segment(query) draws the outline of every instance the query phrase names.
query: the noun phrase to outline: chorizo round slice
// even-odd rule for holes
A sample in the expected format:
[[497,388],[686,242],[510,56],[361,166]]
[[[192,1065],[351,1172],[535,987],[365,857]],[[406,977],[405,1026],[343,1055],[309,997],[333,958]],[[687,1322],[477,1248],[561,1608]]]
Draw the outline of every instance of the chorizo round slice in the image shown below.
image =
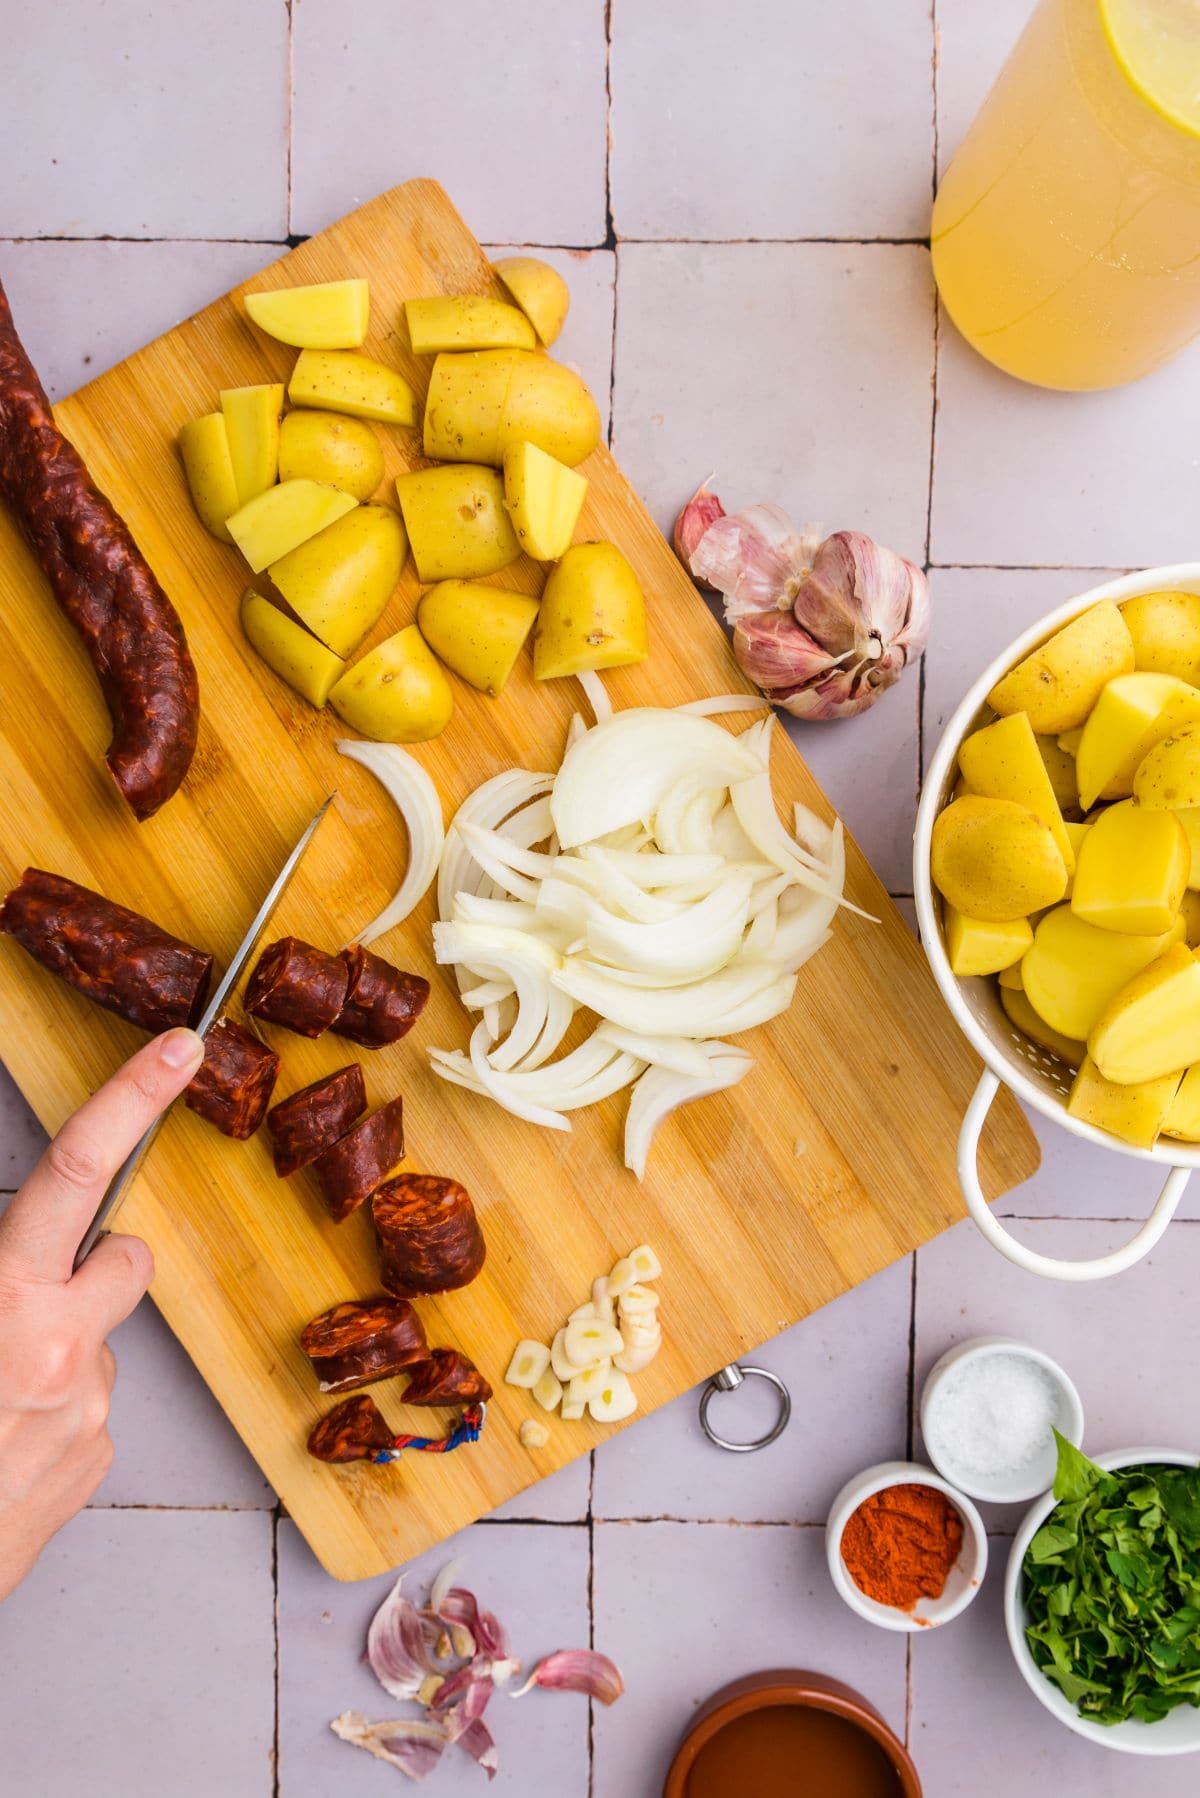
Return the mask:
[[396,1098],[361,1120],[313,1162],[325,1203],[335,1222],[341,1222],[369,1198],[404,1157],[403,1112],[402,1099]]
[[347,987],[341,1011],[332,1025],[334,1031],[362,1047],[373,1049],[385,1046],[404,1036],[413,1026],[427,1002],[430,990],[429,982],[422,977],[399,969],[360,945],[355,945],[342,951],[340,958],[347,973]]
[[364,1393],[345,1399],[315,1425],[309,1436],[307,1444],[308,1453],[319,1460],[329,1463],[346,1463],[371,1459],[378,1453],[394,1446],[395,1437],[372,1398]]
[[469,1358],[452,1348],[434,1348],[428,1358],[412,1368],[412,1376],[403,1396],[403,1402],[421,1406],[485,1403],[492,1398],[492,1387]]
[[253,1135],[264,1119],[280,1067],[279,1056],[251,1032],[228,1018],[219,1019],[206,1034],[204,1061],[184,1092],[186,1105],[230,1138],[243,1141]]
[[308,1085],[273,1106],[266,1117],[272,1141],[274,1168],[281,1179],[307,1166],[342,1137],[366,1109],[367,1100],[361,1066],[354,1062]]
[[248,983],[244,1001],[247,1012],[309,1038],[317,1038],[335,1022],[345,1004],[349,975],[344,961],[294,937],[285,937],[269,945],[261,954]]
[[338,1303],[310,1321],[300,1335],[301,1347],[312,1363],[323,1392],[348,1391],[389,1377],[424,1360],[428,1353],[424,1328],[409,1302],[385,1297],[370,1301]]
[[403,1298],[439,1293],[465,1286],[478,1275],[485,1261],[485,1243],[470,1196],[458,1182],[442,1176],[401,1173],[380,1187],[373,1198],[372,1211],[380,1247],[382,1284],[391,1295]]

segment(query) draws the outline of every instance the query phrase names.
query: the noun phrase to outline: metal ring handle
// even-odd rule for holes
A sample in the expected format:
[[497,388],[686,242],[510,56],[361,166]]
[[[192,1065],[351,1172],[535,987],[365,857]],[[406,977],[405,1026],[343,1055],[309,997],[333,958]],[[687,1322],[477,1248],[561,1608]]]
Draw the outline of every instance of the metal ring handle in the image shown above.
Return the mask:
[[[705,1386],[699,1402],[699,1419],[704,1433],[715,1446],[732,1453],[750,1453],[765,1448],[778,1439],[788,1424],[791,1412],[791,1399],[786,1385],[775,1373],[763,1367],[733,1363],[720,1370]],[[708,1414],[711,1401],[715,1394],[737,1390],[747,1375],[754,1375],[766,1381],[776,1388],[780,1401],[778,1416],[769,1431],[759,1438],[748,1442],[735,1442],[720,1436],[711,1425]]]

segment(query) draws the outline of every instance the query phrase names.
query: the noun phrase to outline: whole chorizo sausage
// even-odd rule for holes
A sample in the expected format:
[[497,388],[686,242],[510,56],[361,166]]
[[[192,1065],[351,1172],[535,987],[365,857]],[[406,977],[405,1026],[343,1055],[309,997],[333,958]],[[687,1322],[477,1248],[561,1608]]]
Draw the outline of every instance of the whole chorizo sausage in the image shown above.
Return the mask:
[[274,1167],[278,1176],[284,1177],[309,1165],[343,1136],[366,1108],[366,1092],[361,1068],[358,1063],[352,1063],[308,1085],[273,1106],[267,1116],[267,1125],[272,1139]]
[[362,1204],[379,1187],[404,1156],[403,1113],[402,1100],[396,1097],[359,1122],[314,1161],[313,1166],[319,1180],[323,1198],[334,1222],[341,1222]]
[[378,1452],[393,1447],[395,1437],[371,1396],[362,1392],[343,1401],[318,1422],[310,1433],[307,1444],[308,1453],[319,1460],[330,1463],[346,1463],[373,1458]]
[[180,619],[119,515],[92,482],[81,456],[56,428],[46,394],[16,332],[6,296],[0,286],[0,490],[51,585],[58,604],[80,636],[96,670],[113,723],[113,736],[105,758],[117,786],[139,821],[148,818],[177,790],[191,763],[197,741],[199,718],[198,681]]
[[312,1039],[321,1036],[337,1018],[345,1003],[349,976],[345,963],[338,956],[330,955],[295,937],[285,937],[264,948],[247,985],[244,1003],[248,1013]]
[[429,982],[422,977],[399,969],[360,945],[342,950],[340,958],[347,971],[347,988],[341,1011],[331,1025],[334,1031],[363,1047],[373,1049],[385,1046],[403,1037],[416,1021],[429,998]]
[[371,1205],[380,1248],[382,1284],[391,1295],[404,1298],[439,1293],[465,1286],[478,1275],[485,1261],[485,1243],[470,1196],[458,1182],[442,1176],[401,1173],[378,1188]]
[[256,1036],[233,1020],[221,1017],[206,1034],[204,1062],[185,1090],[186,1105],[229,1137],[245,1141],[258,1129],[268,1108],[281,1063],[278,1056]]
[[36,961],[97,1004],[153,1034],[195,1022],[202,1011],[212,968],[212,957],[161,930],[154,922],[65,877],[30,867],[0,907],[0,929],[12,935]]
[[322,1393],[346,1391],[391,1377],[403,1369],[423,1361],[428,1353],[424,1329],[413,1307],[406,1301],[384,1297],[373,1301],[338,1303],[310,1321],[301,1333],[300,1343],[320,1381]]
[[427,1358],[413,1367],[410,1381],[403,1394],[403,1402],[421,1406],[447,1405],[486,1402],[491,1399],[493,1390],[490,1384],[469,1359],[458,1351],[447,1348],[434,1348]]

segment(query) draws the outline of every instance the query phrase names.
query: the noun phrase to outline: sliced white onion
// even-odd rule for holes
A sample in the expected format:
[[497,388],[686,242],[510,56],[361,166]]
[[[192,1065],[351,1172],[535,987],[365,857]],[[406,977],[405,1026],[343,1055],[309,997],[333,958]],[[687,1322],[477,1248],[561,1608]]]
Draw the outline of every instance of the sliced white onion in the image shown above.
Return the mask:
[[[472,859],[458,828],[463,823],[476,823],[485,828],[493,828],[519,808],[548,793],[553,784],[553,776],[513,768],[495,776],[473,792],[458,810],[447,834],[438,875],[437,910],[442,919],[450,918],[455,894],[466,887],[475,892],[479,888],[472,884]],[[476,866],[473,872],[477,880],[479,872]]]
[[628,922],[593,904],[589,910],[586,929],[587,946],[592,959],[641,972],[701,979],[725,965],[737,951],[747,920],[751,889],[749,880],[736,878],[725,881],[680,917],[653,924]]
[[650,1064],[663,1067],[678,1073],[699,1078],[707,1073],[707,1063],[703,1049],[696,1041],[681,1037],[649,1036],[605,1021],[596,1031],[598,1037]]
[[770,702],[761,695],[727,694],[711,696],[687,702],[676,707],[675,711],[701,716],[711,716],[769,709]]
[[612,1022],[649,1035],[676,1035],[695,1038],[706,1037],[724,1029],[727,1015],[741,1011],[756,994],[779,984],[780,976],[774,962],[738,964],[692,984],[658,990],[626,986],[610,977],[607,969],[580,958],[570,958],[551,977],[552,982],[578,1002]]
[[592,729],[567,751],[551,795],[551,810],[561,847],[571,849],[630,823],[646,822],[656,814],[664,794],[684,776],[693,775],[705,786],[728,786],[757,772],[760,761],[740,740],[706,719],[656,708],[638,708],[622,711]]
[[725,871],[725,860],[720,854],[670,855],[648,849],[639,852],[606,847],[603,852],[605,865],[618,872],[643,889],[660,889],[708,881],[710,891]]
[[647,892],[626,876],[611,858],[612,852],[598,845],[586,845],[578,857],[560,857],[555,869],[566,878],[578,879],[590,872],[595,878],[580,880],[590,894],[613,909],[621,910],[638,922],[651,923],[681,917],[684,907],[674,899]]
[[601,723],[613,716],[613,708],[601,675],[595,671],[585,670],[578,673],[577,678],[592,711],[596,722]]
[[663,1067],[652,1067],[639,1079],[632,1093],[626,1123],[624,1149],[625,1164],[639,1179],[643,1179],[652,1139],[660,1123],[677,1107],[737,1085],[753,1065],[752,1056],[722,1041],[709,1041],[700,1046],[709,1064],[705,1075],[697,1076],[673,1072]]
[[437,873],[445,839],[441,803],[433,782],[422,766],[398,744],[351,740],[336,740],[337,751],[367,768],[381,783],[400,812],[408,834],[408,867],[399,888],[384,909],[353,940],[366,946],[407,918],[426,892]]

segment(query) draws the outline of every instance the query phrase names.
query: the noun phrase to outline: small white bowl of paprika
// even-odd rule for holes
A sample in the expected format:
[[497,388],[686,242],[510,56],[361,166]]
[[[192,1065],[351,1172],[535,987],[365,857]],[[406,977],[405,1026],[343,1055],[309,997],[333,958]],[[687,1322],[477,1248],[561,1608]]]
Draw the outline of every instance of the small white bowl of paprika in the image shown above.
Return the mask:
[[930,1468],[914,1462],[892,1461],[870,1467],[846,1483],[833,1502],[826,1525],[826,1554],[833,1584],[847,1605],[868,1621],[887,1629],[912,1632],[946,1623],[966,1609],[982,1585],[988,1558],[987,1531],[973,1501]]

